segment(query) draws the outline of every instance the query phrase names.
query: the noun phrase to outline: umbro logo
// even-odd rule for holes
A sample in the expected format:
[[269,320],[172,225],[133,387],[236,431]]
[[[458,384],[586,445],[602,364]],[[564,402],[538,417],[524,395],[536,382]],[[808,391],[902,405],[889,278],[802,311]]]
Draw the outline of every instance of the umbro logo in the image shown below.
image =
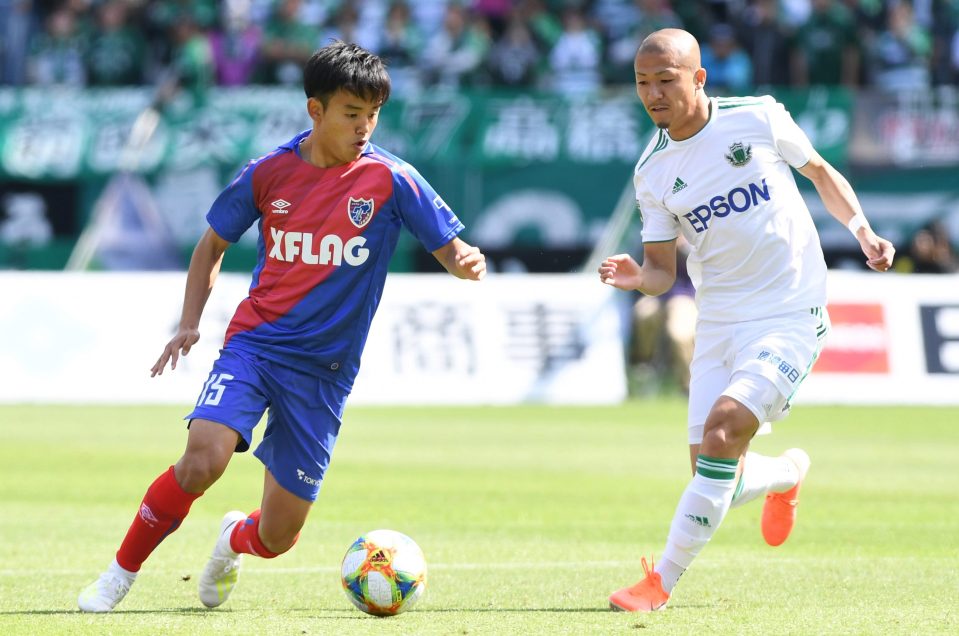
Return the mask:
[[285,209],[291,205],[291,203],[282,199],[278,199],[270,203],[273,207],[272,213],[277,214],[288,214],[289,210]]
[[159,522],[157,518],[150,508],[146,503],[141,503],[139,511],[139,515],[141,519],[145,522],[151,527],[155,527]]
[[672,193],[675,194],[687,187],[687,185],[681,178],[677,177],[674,184],[672,189]]

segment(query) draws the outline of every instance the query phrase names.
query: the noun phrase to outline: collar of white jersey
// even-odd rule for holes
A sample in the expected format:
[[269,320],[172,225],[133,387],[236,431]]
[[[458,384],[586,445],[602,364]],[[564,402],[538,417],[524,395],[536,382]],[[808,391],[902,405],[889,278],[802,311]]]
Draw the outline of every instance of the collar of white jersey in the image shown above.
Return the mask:
[[[686,145],[691,145],[695,143],[700,139],[705,136],[706,132],[713,126],[715,120],[718,118],[720,110],[715,97],[709,98],[709,118],[704,126],[692,136],[686,139],[678,141],[669,137],[670,144],[676,147],[682,147]],[[669,133],[667,129],[666,134],[668,137]]]

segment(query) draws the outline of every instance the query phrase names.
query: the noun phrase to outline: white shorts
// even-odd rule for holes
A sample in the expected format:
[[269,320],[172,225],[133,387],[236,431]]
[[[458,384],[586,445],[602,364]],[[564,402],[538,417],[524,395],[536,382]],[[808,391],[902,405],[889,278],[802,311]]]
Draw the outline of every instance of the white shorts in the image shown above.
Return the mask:
[[689,444],[702,443],[705,422],[714,404],[721,395],[728,395],[751,410],[761,425],[760,434],[771,430],[767,423],[781,419],[788,414],[791,399],[819,356],[829,329],[829,317],[824,307],[817,307],[809,310],[794,312],[765,319],[732,323],[700,320],[697,325],[694,355],[691,366],[688,418]]

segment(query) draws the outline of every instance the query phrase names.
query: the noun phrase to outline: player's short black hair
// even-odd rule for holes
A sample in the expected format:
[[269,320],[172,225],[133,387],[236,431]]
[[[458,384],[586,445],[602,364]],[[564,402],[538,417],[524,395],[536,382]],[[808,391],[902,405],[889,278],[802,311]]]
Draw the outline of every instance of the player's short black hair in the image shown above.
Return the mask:
[[382,105],[388,100],[391,90],[391,81],[382,60],[376,55],[354,44],[338,41],[334,41],[328,45],[314,52],[303,68],[303,83],[306,97],[319,99],[326,106],[333,95],[337,90],[343,89],[364,99]]

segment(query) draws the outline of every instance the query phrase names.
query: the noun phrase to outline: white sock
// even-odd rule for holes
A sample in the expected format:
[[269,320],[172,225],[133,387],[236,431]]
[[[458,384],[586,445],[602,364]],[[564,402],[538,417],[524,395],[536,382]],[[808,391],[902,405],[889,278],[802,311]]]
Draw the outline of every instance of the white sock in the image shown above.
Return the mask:
[[664,590],[665,589],[669,594],[687,568],[681,566],[666,558],[661,558],[655,565],[655,571],[660,574]]
[[769,491],[776,492],[784,492],[797,484],[799,479],[799,471],[794,461],[785,456],[773,457],[764,456],[753,452],[746,452],[743,470],[730,507],[735,508],[764,495]]
[[728,510],[736,484],[735,476],[738,460],[713,458],[700,455],[697,460],[697,472],[681,497],[674,516],[662,557],[654,570],[661,575],[664,589],[670,593],[679,578],[714,534]]
[[121,567],[115,558],[108,568],[111,572],[124,578],[130,581],[134,580],[138,573],[130,571],[125,569]]

